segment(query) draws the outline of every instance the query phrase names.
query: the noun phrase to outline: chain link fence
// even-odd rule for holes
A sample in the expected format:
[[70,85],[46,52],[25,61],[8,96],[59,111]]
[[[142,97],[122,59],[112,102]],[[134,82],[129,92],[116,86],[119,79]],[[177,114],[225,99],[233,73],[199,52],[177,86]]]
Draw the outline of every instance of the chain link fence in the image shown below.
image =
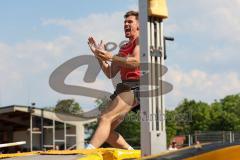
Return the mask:
[[182,137],[184,140],[182,144],[179,143],[177,144],[183,147],[184,146],[189,146],[193,145],[197,143],[224,143],[222,144],[229,143],[240,143],[240,131],[236,132],[236,131],[201,131],[197,131],[193,134],[189,135],[178,136],[178,137]]
[[174,141],[177,143],[178,147],[182,147],[194,145],[198,143],[220,143],[225,144],[236,143],[240,143],[240,130],[239,132],[233,131],[207,131],[205,132],[201,131],[197,131],[193,134],[185,135],[180,135],[175,137],[172,141]]

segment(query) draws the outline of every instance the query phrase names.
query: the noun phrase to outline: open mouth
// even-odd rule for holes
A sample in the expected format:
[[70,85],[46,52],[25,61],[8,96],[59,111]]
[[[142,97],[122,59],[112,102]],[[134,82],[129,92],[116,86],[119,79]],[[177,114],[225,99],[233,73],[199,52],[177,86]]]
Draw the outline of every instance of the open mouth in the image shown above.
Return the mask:
[[131,28],[125,28],[125,33],[132,31],[131,30]]

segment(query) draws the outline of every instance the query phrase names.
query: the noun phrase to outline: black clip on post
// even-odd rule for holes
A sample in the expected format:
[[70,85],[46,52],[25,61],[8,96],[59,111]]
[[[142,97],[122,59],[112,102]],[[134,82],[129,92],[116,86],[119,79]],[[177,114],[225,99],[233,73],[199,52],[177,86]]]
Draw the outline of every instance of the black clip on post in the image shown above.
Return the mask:
[[166,41],[174,41],[174,37],[170,37],[164,36],[164,60],[168,59],[167,58],[166,49]]

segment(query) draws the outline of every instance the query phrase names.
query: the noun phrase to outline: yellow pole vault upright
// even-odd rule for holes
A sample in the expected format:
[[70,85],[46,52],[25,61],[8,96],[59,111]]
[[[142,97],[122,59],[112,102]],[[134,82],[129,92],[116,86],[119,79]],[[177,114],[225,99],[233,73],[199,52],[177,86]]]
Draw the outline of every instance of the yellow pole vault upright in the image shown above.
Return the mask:
[[[159,153],[166,150],[166,140],[165,119],[164,117],[165,113],[162,78],[163,68],[160,66],[164,64],[165,51],[163,31],[163,19],[168,18],[168,12],[166,2],[166,0],[139,0],[139,9],[140,31],[140,41],[141,63],[141,68],[143,75],[141,78],[141,87],[140,85],[141,93],[141,105],[141,146],[142,156],[150,155],[154,154]],[[143,91],[149,91],[147,96]]]

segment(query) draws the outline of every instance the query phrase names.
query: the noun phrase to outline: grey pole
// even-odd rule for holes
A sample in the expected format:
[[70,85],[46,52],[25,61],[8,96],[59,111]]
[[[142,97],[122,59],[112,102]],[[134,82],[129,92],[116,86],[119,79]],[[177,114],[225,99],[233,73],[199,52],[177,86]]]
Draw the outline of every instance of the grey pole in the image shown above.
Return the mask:
[[[162,82],[163,78],[161,76],[163,72],[161,65],[165,64],[164,63],[164,57],[165,53],[164,44],[163,27],[162,18],[155,16],[149,16],[148,11],[148,4],[149,0],[139,0],[139,10],[140,32],[140,56],[141,64],[147,64],[147,72],[142,71],[143,75],[148,73],[148,75],[142,76],[140,82],[141,85],[140,88],[141,91],[149,91],[149,96],[145,97],[140,92],[141,102],[140,101],[141,109],[141,144],[142,156],[150,155],[159,153],[166,150],[166,140],[165,117],[165,110],[163,92],[163,86]],[[159,88],[156,90],[154,89]]]

